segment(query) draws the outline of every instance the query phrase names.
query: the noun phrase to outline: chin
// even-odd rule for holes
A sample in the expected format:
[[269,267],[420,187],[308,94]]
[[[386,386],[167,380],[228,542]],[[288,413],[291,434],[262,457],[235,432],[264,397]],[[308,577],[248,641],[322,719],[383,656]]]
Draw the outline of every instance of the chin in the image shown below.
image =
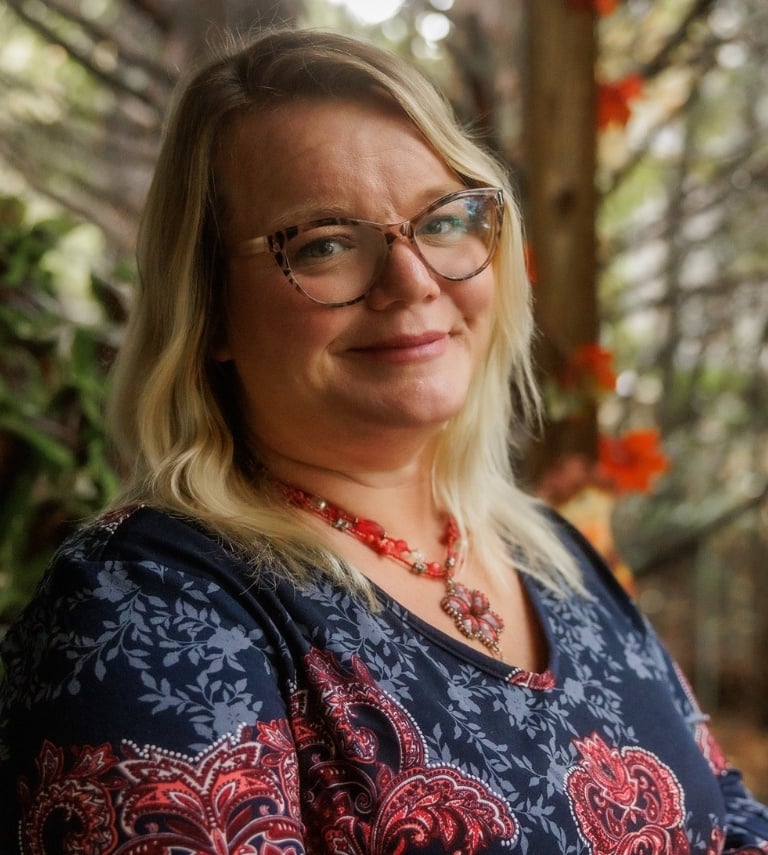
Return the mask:
[[402,401],[377,409],[375,420],[383,426],[420,429],[429,428],[440,430],[446,423],[460,412],[465,402],[465,396],[455,398],[435,400],[424,397],[409,405],[404,405]]

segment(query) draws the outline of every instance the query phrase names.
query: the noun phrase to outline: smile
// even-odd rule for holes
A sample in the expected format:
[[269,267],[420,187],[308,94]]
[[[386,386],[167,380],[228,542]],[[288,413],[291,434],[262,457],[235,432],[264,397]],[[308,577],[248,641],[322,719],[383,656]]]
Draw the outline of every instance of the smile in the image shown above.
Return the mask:
[[398,363],[416,362],[435,358],[443,354],[447,348],[450,336],[447,332],[429,331],[415,335],[401,335],[375,342],[358,348],[354,348],[353,352],[385,362]]

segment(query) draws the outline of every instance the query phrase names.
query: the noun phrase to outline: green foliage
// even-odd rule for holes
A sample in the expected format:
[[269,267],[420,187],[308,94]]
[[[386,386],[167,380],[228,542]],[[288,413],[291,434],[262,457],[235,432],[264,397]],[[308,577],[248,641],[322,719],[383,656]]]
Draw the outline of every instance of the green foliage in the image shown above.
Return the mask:
[[[68,532],[101,507],[117,487],[116,475],[108,457],[103,419],[107,367],[113,355],[114,318],[96,328],[67,319],[54,276],[45,268],[45,259],[75,224],[62,218],[27,224],[25,205],[16,198],[0,198],[0,623],[6,623],[26,601],[56,546]],[[103,283],[95,283],[93,297],[104,305],[111,295]]]

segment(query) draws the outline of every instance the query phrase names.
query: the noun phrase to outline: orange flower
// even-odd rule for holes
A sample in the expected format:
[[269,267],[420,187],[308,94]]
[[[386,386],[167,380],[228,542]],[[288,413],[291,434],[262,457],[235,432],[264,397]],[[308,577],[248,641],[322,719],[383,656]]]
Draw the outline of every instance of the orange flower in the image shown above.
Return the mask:
[[656,477],[669,469],[670,464],[669,460],[660,449],[660,439],[658,431],[653,429],[631,431],[619,437],[599,437],[599,457],[598,466],[606,478],[610,479],[618,491],[630,491],[647,492],[651,487]]
[[637,75],[631,75],[611,83],[598,83],[598,128],[604,129],[612,125],[625,127],[631,115],[630,102],[643,94],[643,78]]
[[610,14],[616,10],[619,4],[619,0],[595,0],[595,7],[599,15],[606,16]]
[[601,16],[606,16],[615,11],[619,4],[619,0],[568,0],[568,5],[576,11],[595,11]]
[[611,351],[602,347],[595,342],[588,342],[578,347],[572,354],[563,370],[559,379],[564,388],[570,388],[583,387],[589,389],[595,388],[610,391],[615,389],[616,377],[612,367],[613,355]]

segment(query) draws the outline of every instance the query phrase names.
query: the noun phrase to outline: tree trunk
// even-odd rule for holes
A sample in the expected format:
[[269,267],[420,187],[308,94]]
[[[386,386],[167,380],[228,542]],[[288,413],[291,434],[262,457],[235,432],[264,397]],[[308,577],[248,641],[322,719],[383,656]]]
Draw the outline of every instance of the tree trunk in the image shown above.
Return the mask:
[[[597,47],[594,12],[574,9],[567,0],[528,0],[526,5],[527,97],[525,108],[525,134],[528,175],[526,219],[535,270],[535,312],[540,334],[537,349],[537,364],[542,377],[557,378],[577,347],[597,340],[598,330],[595,222],[597,199],[595,184],[596,148],[596,101],[595,68]],[[527,468],[532,481],[559,456],[575,453],[594,459],[596,452],[596,408],[594,402],[586,402],[582,409],[560,422],[549,422],[541,439],[531,447]]]

